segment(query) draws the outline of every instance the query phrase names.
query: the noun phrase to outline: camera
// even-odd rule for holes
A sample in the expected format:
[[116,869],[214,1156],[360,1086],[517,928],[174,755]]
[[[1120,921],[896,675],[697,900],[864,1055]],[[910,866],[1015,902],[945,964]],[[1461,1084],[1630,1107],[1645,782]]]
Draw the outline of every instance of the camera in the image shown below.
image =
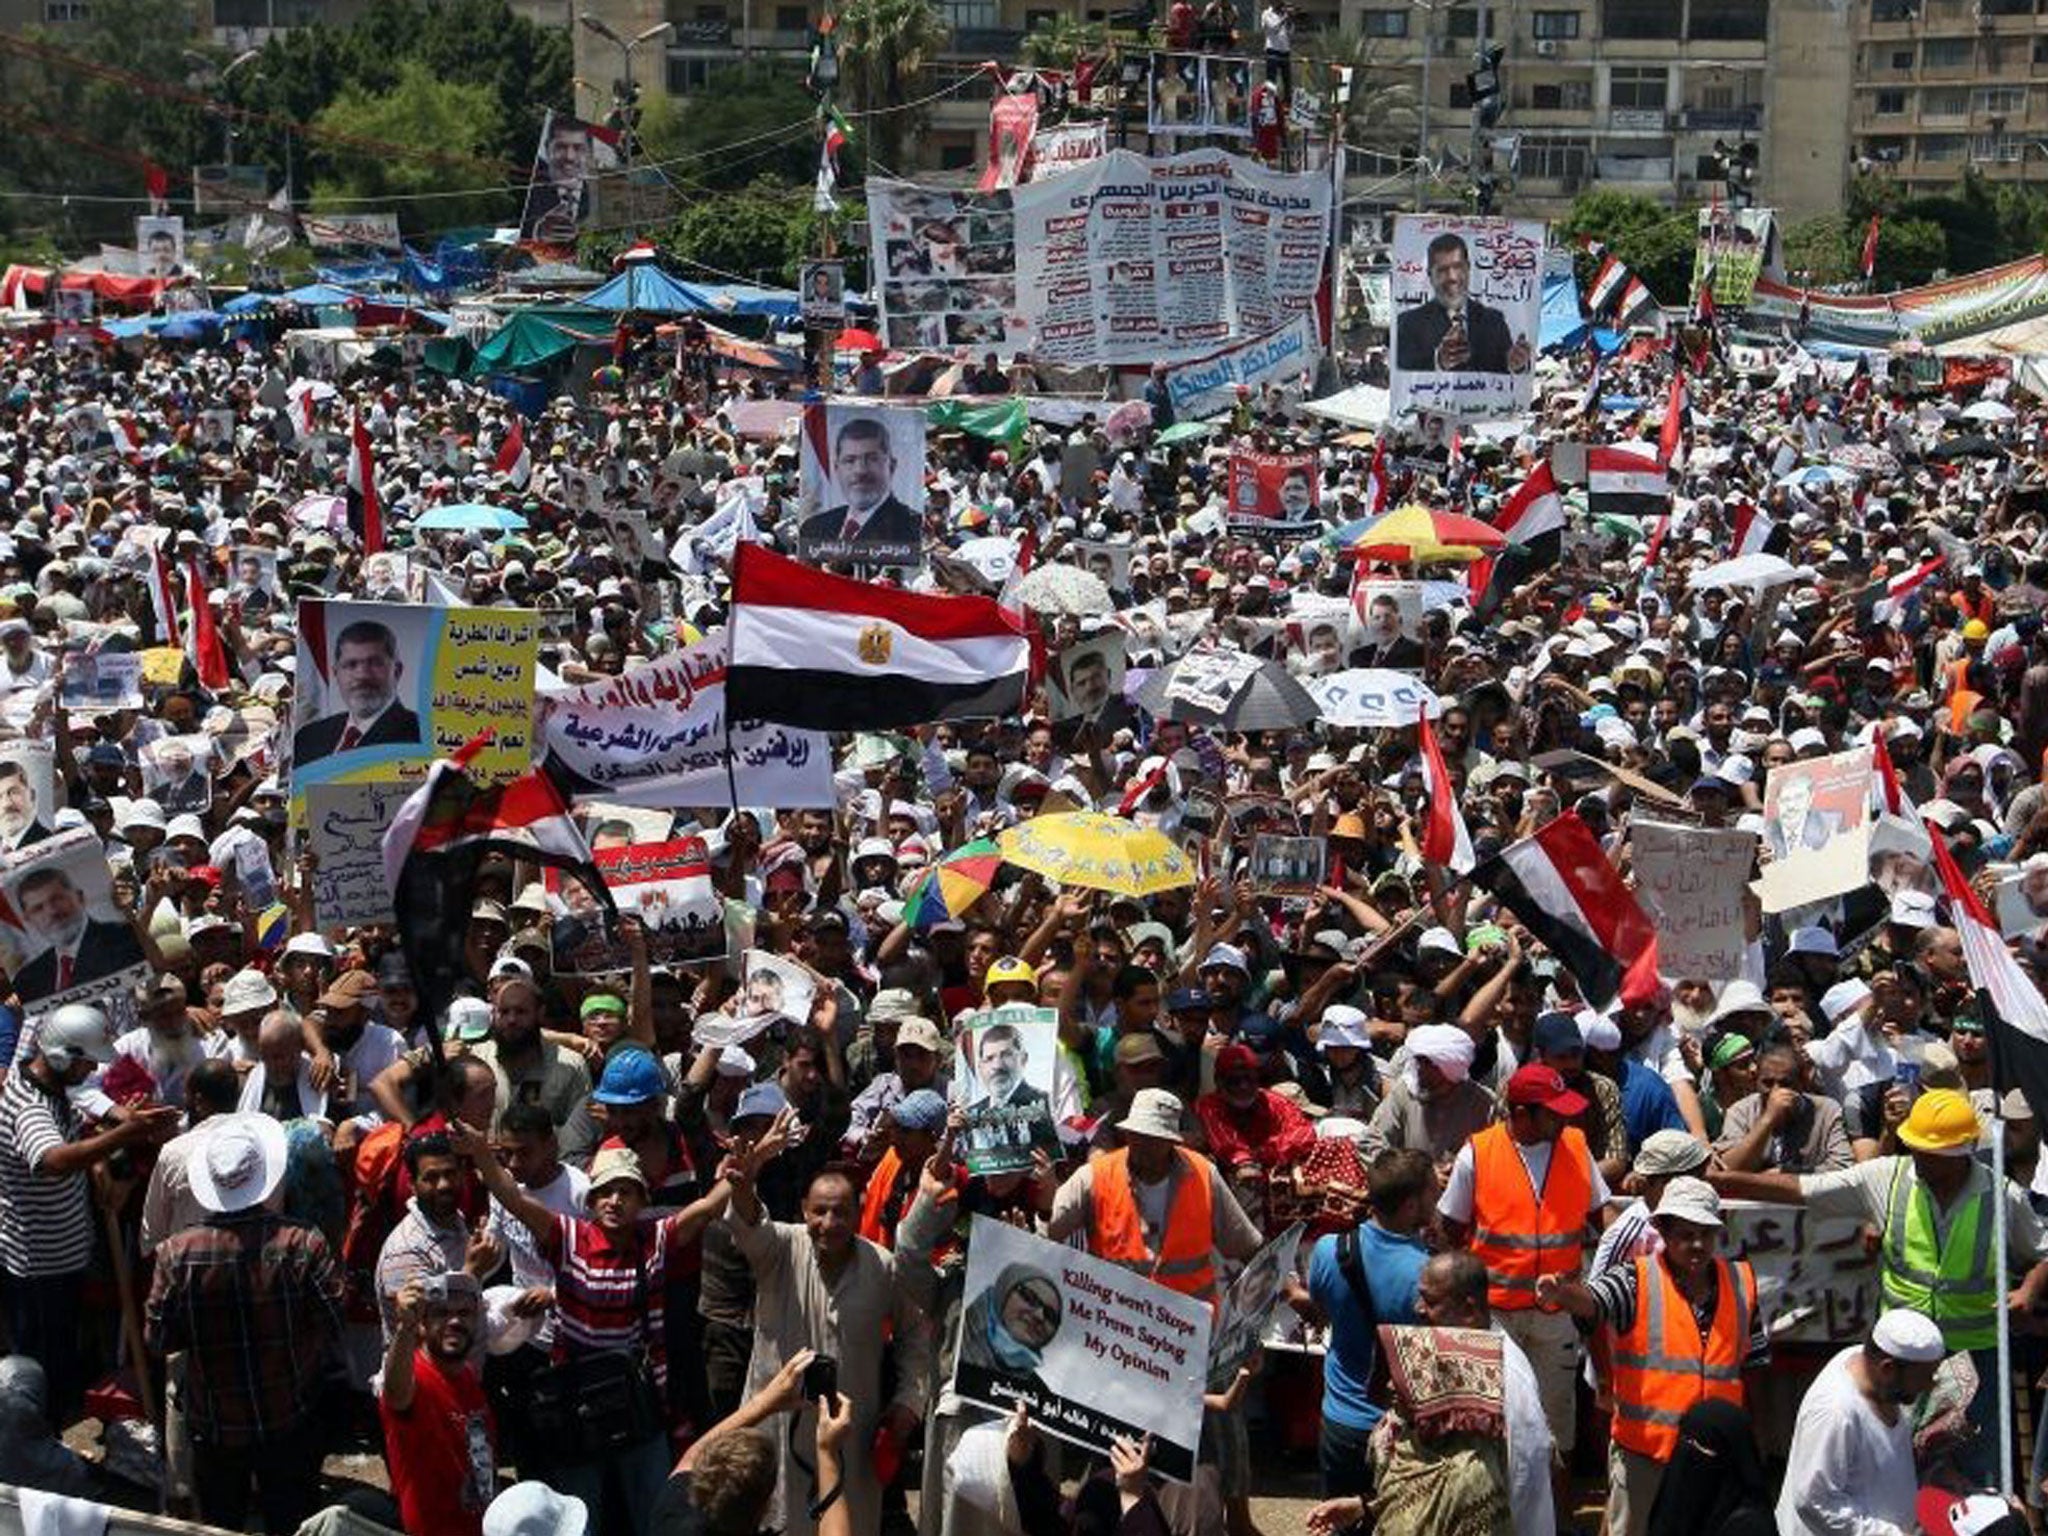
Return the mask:
[[801,1376],[800,1391],[803,1400],[811,1402],[824,1401],[836,1404],[838,1393],[838,1362],[833,1356],[817,1355],[805,1367]]

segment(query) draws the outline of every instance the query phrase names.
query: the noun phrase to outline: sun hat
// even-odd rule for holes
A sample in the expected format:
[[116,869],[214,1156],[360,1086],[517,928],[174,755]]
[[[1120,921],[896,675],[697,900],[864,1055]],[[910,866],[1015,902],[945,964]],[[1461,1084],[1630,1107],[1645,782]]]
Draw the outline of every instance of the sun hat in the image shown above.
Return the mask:
[[1180,1129],[1183,1112],[1182,1101],[1174,1094],[1164,1089],[1146,1088],[1134,1095],[1131,1105],[1123,1120],[1116,1127],[1120,1132],[1179,1143],[1184,1140]]
[[283,1180],[289,1157],[283,1123],[268,1114],[253,1112],[217,1116],[204,1124],[202,1138],[185,1163],[187,1181],[195,1198],[208,1212],[231,1214],[257,1206],[269,1198]]
[[1672,1179],[1665,1189],[1653,1214],[1656,1219],[1668,1217],[1686,1221],[1695,1225],[1717,1227],[1722,1225],[1720,1196],[1710,1185],[1697,1177],[1681,1176]]

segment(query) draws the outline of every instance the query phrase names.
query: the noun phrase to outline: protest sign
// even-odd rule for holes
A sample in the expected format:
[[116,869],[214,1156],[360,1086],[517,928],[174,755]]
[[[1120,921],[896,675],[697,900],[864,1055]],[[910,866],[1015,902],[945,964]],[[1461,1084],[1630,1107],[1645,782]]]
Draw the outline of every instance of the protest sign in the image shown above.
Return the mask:
[[1151,1471],[1176,1482],[1191,1481],[1200,1438],[1211,1319],[1210,1306],[1093,1256],[977,1214],[969,1231],[962,1320],[953,1386],[958,1396],[1007,1416],[1020,1401],[1037,1429],[1101,1454],[1115,1438],[1152,1438]]
[[749,948],[742,957],[742,985],[736,1012],[729,1023],[712,1018],[699,1017],[692,1036],[698,1048],[714,1045],[741,1044],[777,1026],[803,1026],[810,1021],[817,983],[810,972],[790,959],[765,951]]
[[1638,897],[1657,928],[1659,967],[1666,978],[1728,981],[1741,975],[1747,946],[1744,904],[1756,849],[1755,835],[1745,831],[1682,826],[1644,820],[1640,815],[1630,822],[1629,835]]
[[1099,541],[1076,541],[1072,547],[1082,567],[1098,577],[1114,592],[1129,591],[1133,550],[1131,545]]
[[1046,679],[1049,712],[1054,720],[1081,719],[1093,721],[1112,700],[1121,696],[1126,671],[1125,636],[1121,631],[1108,631],[1089,638],[1058,652],[1048,664]]
[[659,568],[665,561],[665,551],[659,534],[652,529],[645,511],[627,510],[615,506],[606,508],[604,518],[612,549],[623,569],[635,579],[644,579],[649,573],[642,569],[651,563]]
[[1255,893],[1265,896],[1312,896],[1323,883],[1327,845],[1321,837],[1301,837],[1262,833],[1255,836],[1248,862],[1248,873]]
[[92,712],[143,708],[141,654],[133,652],[80,651],[69,652],[64,656],[60,693],[61,706],[67,711]]
[[1033,136],[1026,180],[1042,181],[1100,159],[1108,149],[1108,122],[1101,120],[1082,123],[1071,123],[1038,128]]
[[201,732],[185,735],[158,737],[144,746],[139,753],[144,791],[168,813],[205,812],[212,803],[213,738]]
[[11,850],[51,837],[57,808],[56,791],[55,748],[51,742],[16,738],[0,742],[0,848]]
[[310,785],[305,794],[307,845],[316,860],[312,880],[316,920],[321,927],[363,923],[390,923],[395,921],[391,890],[385,874],[382,853],[383,838],[392,818],[411,791],[411,786],[392,783],[349,783]]
[[978,184],[978,191],[987,192],[1012,188],[1030,177],[1029,161],[1038,119],[1038,99],[1035,85],[1028,75],[1016,79],[1016,88],[997,95],[991,105],[987,159]]
[[799,553],[807,562],[848,561],[869,565],[915,565],[921,559],[925,505],[926,419],[919,410],[813,403],[804,410],[800,440]]
[[802,319],[806,325],[839,325],[845,319],[845,267],[841,260],[817,260],[804,263],[801,270]]
[[1174,666],[1165,688],[1165,698],[1219,715],[1224,712],[1238,693],[1263,664],[1259,659],[1240,650],[1190,653]]
[[660,808],[646,808],[606,802],[585,801],[577,803],[571,814],[594,852],[668,841],[674,828],[675,816],[671,811]]
[[2048,860],[2036,866],[2030,858],[2027,866],[2000,877],[1995,888],[1995,911],[2001,933],[2008,938],[2027,938],[2048,925]]
[[174,278],[184,270],[186,233],[182,215],[138,215],[135,220],[135,249],[141,258],[138,275],[161,279]]
[[727,638],[719,629],[693,645],[605,681],[542,693],[538,705],[539,732],[546,751],[578,800],[592,798],[629,805],[731,807],[734,778],[744,783],[743,803],[778,809],[834,806],[835,802],[830,748],[824,733],[753,721],[731,722],[729,745],[724,714]]
[[177,686],[181,679],[187,662],[186,652],[175,646],[160,646],[146,649],[138,654],[140,662],[140,683],[149,686]]
[[0,961],[21,1001],[32,1012],[119,992],[150,973],[144,951],[129,919],[113,905],[109,869],[101,842],[89,829],[76,828],[15,849],[0,864]]
[[300,221],[310,244],[317,250],[360,248],[402,254],[403,248],[397,213],[393,212],[330,212],[302,215]]
[[1333,724],[1356,729],[1396,729],[1412,727],[1425,711],[1433,720],[1441,715],[1442,701],[1415,676],[1387,669],[1358,668],[1304,680],[1304,687],[1317,702],[1323,717]]
[[201,216],[218,213],[245,214],[264,207],[269,197],[267,166],[215,163],[194,165],[191,174],[194,212]]
[[1407,580],[1374,579],[1357,582],[1354,600],[1362,631],[1360,640],[1348,660],[1360,668],[1417,671],[1424,665],[1425,651],[1422,639],[1423,594],[1421,583]]
[[1317,526],[1318,480],[1317,456],[1312,452],[1274,453],[1234,450],[1229,461],[1227,520],[1233,528],[1249,531],[1292,532]]
[[1307,1228],[1299,1221],[1268,1241],[1245,1263],[1224,1294],[1218,1327],[1211,1345],[1207,1378],[1209,1391],[1226,1391],[1233,1376],[1259,1346],[1268,1321],[1282,1297],[1286,1278],[1296,1273],[1299,1249]]
[[1250,102],[1253,74],[1251,60],[1206,54],[1156,52],[1151,55],[1148,77],[1148,133],[1156,135],[1192,134],[1245,137],[1251,134]]
[[1320,351],[1312,315],[1297,315],[1278,331],[1247,341],[1199,361],[1169,370],[1165,382],[1177,420],[1191,420],[1223,413],[1232,407],[1238,385],[1256,390],[1263,385],[1312,371]]
[[549,246],[572,246],[596,215],[596,181],[602,175],[618,168],[617,132],[551,109],[544,119],[520,224],[521,239]]
[[202,410],[197,414],[196,433],[200,447],[207,449],[232,450],[235,445],[236,415],[232,408]]
[[1745,308],[1750,304],[1760,275],[1776,275],[1777,259],[1774,210],[1763,208],[1738,208],[1718,202],[1697,210],[1697,236],[1689,292],[1697,294],[1711,275],[1713,303],[1731,308]]
[[502,782],[532,766],[531,724],[538,617],[532,610],[463,608],[302,598],[298,608],[297,686],[292,739],[292,781],[295,795],[314,783],[417,780],[435,757],[451,754],[488,730],[493,735],[468,764],[477,782]]
[[1841,895],[1864,884],[1869,879],[1871,748],[1866,746],[1842,753],[1783,764],[1771,771],[1764,788],[1764,844],[1767,854],[1758,888],[1766,913],[1776,913]]
[[1756,1275],[1759,1305],[1774,1341],[1784,1343],[1838,1344],[1864,1340],[1884,1305],[1879,1292],[1879,1261],[1865,1246],[1861,1216],[1817,1217],[1805,1207],[1724,1200],[1721,1251],[1731,1259],[1748,1259]]
[[1058,1043],[1056,1010],[1015,1003],[982,1012],[960,1033],[952,1089],[953,1100],[965,1106],[967,1125],[958,1145],[970,1172],[979,1175],[1030,1169],[1034,1147],[1056,1157],[1060,1151],[1052,1110]]
[[[619,916],[637,915],[644,926],[649,964],[687,967],[728,957],[723,901],[713,885],[705,840],[694,836],[660,842],[594,849],[593,860],[613,896]],[[594,897],[584,906],[576,898],[590,893],[572,889],[579,884],[550,870],[549,885],[563,895],[570,917],[556,925],[556,969],[584,973],[629,970],[634,962],[631,951]]]
[[1216,149],[1154,157],[1120,149],[1051,180],[1029,182],[1008,192],[966,193],[870,179],[868,197],[883,333],[891,347],[1031,353],[1035,362],[1066,366],[1187,361],[1211,356],[1237,338],[1270,336],[1313,312],[1326,255],[1331,189],[1329,177],[1276,171]]
[[1514,416],[1528,410],[1531,398],[1533,353],[1539,339],[1545,228],[1539,221],[1429,214],[1397,216],[1392,247],[1391,291],[1394,308],[1390,413],[1431,412],[1465,420]]

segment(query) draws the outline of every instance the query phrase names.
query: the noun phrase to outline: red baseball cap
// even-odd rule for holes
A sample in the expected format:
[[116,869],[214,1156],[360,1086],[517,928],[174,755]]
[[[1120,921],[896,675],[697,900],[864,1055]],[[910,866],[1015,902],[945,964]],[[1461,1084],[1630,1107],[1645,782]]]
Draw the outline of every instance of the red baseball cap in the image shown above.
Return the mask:
[[1520,1068],[1509,1079],[1506,1092],[1509,1105],[1544,1107],[1566,1118],[1574,1117],[1586,1111],[1589,1101],[1569,1087],[1560,1073],[1553,1068],[1540,1064],[1530,1064]]
[[1929,1486],[1921,1490],[1917,1502],[1918,1522],[1930,1536],[2006,1536],[2027,1530],[2026,1521],[2003,1498],[1991,1493],[1958,1494]]

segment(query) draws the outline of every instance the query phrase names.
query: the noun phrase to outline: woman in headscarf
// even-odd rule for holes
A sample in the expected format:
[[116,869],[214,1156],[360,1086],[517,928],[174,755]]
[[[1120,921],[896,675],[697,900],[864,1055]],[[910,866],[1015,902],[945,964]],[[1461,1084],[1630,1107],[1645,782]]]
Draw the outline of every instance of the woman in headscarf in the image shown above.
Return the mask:
[[969,1303],[963,1315],[959,1349],[959,1366],[999,1374],[1007,1383],[1026,1382],[1037,1385],[1044,1351],[1058,1332],[1064,1304],[1057,1280],[1031,1264],[1013,1263],[1000,1270],[994,1283]]
[[1771,1536],[1775,1528],[1771,1495],[1748,1416],[1740,1407],[1722,1400],[1707,1399],[1687,1410],[1680,1421],[1678,1442],[1649,1515],[1648,1536]]

